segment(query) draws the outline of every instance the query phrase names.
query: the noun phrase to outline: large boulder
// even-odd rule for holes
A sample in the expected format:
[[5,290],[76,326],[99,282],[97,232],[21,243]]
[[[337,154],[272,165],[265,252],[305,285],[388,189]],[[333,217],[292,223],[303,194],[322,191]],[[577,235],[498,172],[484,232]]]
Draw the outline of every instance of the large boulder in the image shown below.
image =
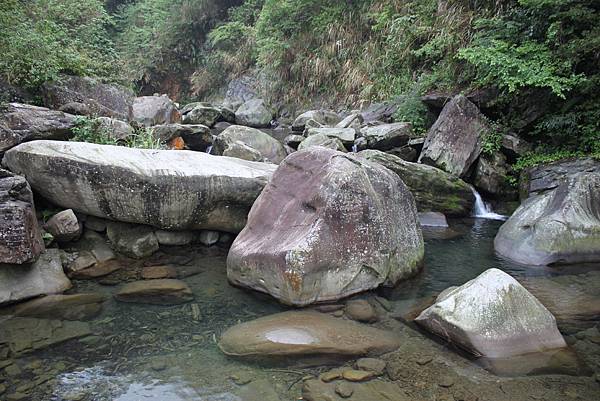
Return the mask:
[[216,122],[220,121],[222,117],[220,109],[211,105],[202,103],[188,105],[181,111],[183,124],[197,124],[209,127],[214,126]]
[[308,137],[321,134],[326,136],[330,138],[334,138],[338,139],[345,145],[352,145],[354,142],[356,134],[356,130],[353,128],[326,128],[309,128],[306,130],[306,134]]
[[246,126],[260,128],[269,127],[273,118],[273,114],[263,100],[254,98],[245,102],[235,111],[235,120],[236,124]]
[[37,222],[31,189],[25,178],[13,174],[0,168],[0,220],[1,224],[0,237],[0,265],[4,263],[11,264],[19,264],[33,262],[45,248]]
[[462,178],[468,176],[474,163],[481,153],[481,136],[492,129],[475,104],[462,95],[458,95],[445,105],[439,117],[429,131],[418,161],[427,164],[434,166]]
[[341,119],[335,112],[328,110],[311,110],[303,113],[296,117],[292,124],[293,131],[297,131],[301,132],[305,130],[306,124],[309,120],[313,120],[324,126],[334,126],[339,123]]
[[375,150],[359,151],[359,155],[373,162],[377,162],[397,174],[410,190],[415,198],[417,209],[421,212],[435,211],[454,216],[469,216],[474,203],[474,195],[468,184],[457,177],[431,166],[405,161],[393,155]]
[[8,151],[3,160],[4,165],[28,178],[32,187],[47,199],[60,206],[93,216],[175,230],[192,229],[212,229],[230,232],[239,232],[245,224],[248,211],[276,167],[270,164],[249,162],[232,158],[212,156],[202,152],[134,149],[125,147],[72,142],[37,141],[21,145]]
[[491,197],[498,198],[516,197],[516,190],[509,183],[508,178],[510,170],[510,166],[505,155],[501,153],[497,152],[492,155],[484,154],[481,155],[476,165],[473,180],[474,186]]
[[17,103],[9,103],[5,109],[0,109],[0,155],[9,149],[23,142],[40,139],[66,139],[72,134],[71,130],[75,125],[76,117],[72,115],[58,111],[50,110],[46,108]]
[[126,120],[130,113],[130,108],[133,102],[135,96],[132,90],[116,84],[105,84],[93,78],[62,75],[57,80],[45,83],[42,87],[44,105],[52,109],[63,109],[74,104],[79,104],[84,105],[87,110],[86,114],[100,116],[111,117]]
[[249,127],[237,125],[232,125],[219,134],[215,139],[213,149],[216,154],[220,154],[232,156],[234,154],[228,154],[228,149],[235,146],[235,144],[239,142],[255,150],[267,161],[278,164],[288,155],[282,143],[269,135],[257,129]]
[[328,149],[319,147],[294,153],[283,161],[253,206],[246,226],[234,241],[228,256],[228,278],[232,283],[268,293],[287,304],[300,305],[338,299],[385,284],[392,285],[416,272],[421,265],[424,249],[414,198],[396,174],[382,167],[357,157]]
[[131,119],[144,126],[148,127],[163,124],[175,123],[180,121],[181,117],[174,102],[171,101],[168,96],[163,95],[161,96],[144,96],[135,98],[132,105],[131,112]]
[[71,282],[64,274],[60,256],[60,251],[57,249],[49,249],[39,256],[37,261],[29,265],[8,265],[0,266],[0,305],[7,303],[14,302],[42,295],[62,293],[71,287]]
[[225,354],[236,357],[266,361],[275,361],[282,358],[305,361],[312,359],[335,361],[345,358],[349,358],[367,355],[373,356],[392,351],[400,346],[399,338],[392,333],[384,331],[358,323],[335,318],[323,313],[294,311],[275,314],[233,326],[222,334],[218,346]]
[[433,305],[425,310],[416,318],[416,322],[428,330],[461,347],[475,354],[491,358],[502,358],[566,347],[566,343],[557,328],[554,316],[514,278],[498,269],[489,269],[474,279],[461,286],[443,291]]
[[384,150],[388,150],[407,145],[413,132],[410,123],[400,122],[398,123],[387,124],[363,127],[361,131],[362,136],[366,139],[367,147],[371,149]]
[[500,255],[519,263],[531,265],[541,265],[573,263],[600,262],[600,173],[579,173],[568,178],[552,191],[528,198],[500,228],[494,241],[495,250]]
[[317,133],[308,137],[301,142],[298,146],[297,150],[304,150],[315,147],[322,147],[330,149],[337,150],[342,152],[346,152],[346,148],[342,142],[339,138],[332,138],[326,135],[321,133]]

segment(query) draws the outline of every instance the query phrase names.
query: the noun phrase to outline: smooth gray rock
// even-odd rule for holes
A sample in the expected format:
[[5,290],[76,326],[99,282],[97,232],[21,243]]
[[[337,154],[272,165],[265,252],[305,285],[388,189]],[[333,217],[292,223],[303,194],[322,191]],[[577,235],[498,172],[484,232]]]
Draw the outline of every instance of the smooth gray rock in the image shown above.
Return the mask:
[[413,133],[410,123],[400,122],[399,123],[385,124],[380,125],[363,127],[360,132],[367,142],[367,147],[371,149],[383,150],[383,151],[407,145]]
[[35,261],[44,248],[44,243],[41,236],[36,217],[32,191],[25,178],[13,174],[6,170],[0,169],[0,220],[1,224],[0,235],[0,270],[3,263],[12,264],[29,263]]
[[141,258],[150,256],[159,249],[159,244],[152,228],[148,226],[114,222],[107,223],[107,236],[115,250],[128,256],[135,258]]
[[298,150],[304,150],[315,147],[322,147],[343,152],[347,151],[342,142],[337,138],[331,138],[326,135],[322,134],[315,134],[310,136],[301,142],[298,147]]
[[159,244],[169,246],[180,246],[187,245],[193,242],[198,235],[196,232],[190,231],[178,231],[156,230],[154,233]]
[[72,209],[67,209],[56,214],[50,218],[44,226],[45,230],[49,232],[58,242],[67,242],[75,240],[80,237],[83,228]]
[[600,262],[600,173],[579,173],[569,177],[554,190],[528,198],[500,228],[494,241],[494,248],[498,254],[519,263],[533,265],[567,264],[572,263]]
[[248,160],[255,160],[253,154],[249,156],[243,156],[249,152],[235,151],[236,143],[240,142],[244,145],[256,151],[266,160],[276,164],[280,163],[287,155],[283,144],[269,135],[257,129],[238,125],[234,125],[227,128],[216,137],[214,143],[214,153],[233,157],[242,156],[241,158]]
[[14,315],[20,317],[35,317],[49,319],[72,320],[86,320],[95,317],[101,312],[103,304],[106,299],[105,295],[98,293],[80,293],[78,294],[62,295],[64,294],[49,295],[39,298],[34,299],[24,303],[20,303],[14,310]]
[[[229,252],[227,262],[229,280],[235,284],[268,293],[287,304],[305,305],[317,302],[335,300],[382,285],[392,285],[418,271],[422,263],[424,247],[413,197],[397,175],[382,167],[358,157],[319,147],[308,150],[295,152],[284,160],[253,206],[246,226],[235,240]],[[273,210],[278,210],[278,217],[273,219]]]
[[306,131],[306,136],[309,137],[315,135],[324,135],[330,138],[336,138],[340,140],[343,144],[348,145],[352,145],[354,142],[356,134],[356,130],[353,128],[308,128]]
[[0,155],[9,149],[21,143],[34,140],[43,139],[57,139],[61,140],[68,139],[72,134],[71,130],[75,125],[76,116],[58,111],[51,110],[46,108],[17,103],[9,103],[5,109],[0,109]]
[[64,273],[58,249],[49,249],[40,255],[37,261],[29,265],[8,265],[0,266],[0,305],[11,302],[23,300],[41,295],[62,293],[71,287],[71,283]]
[[259,162],[265,161],[265,159],[261,153],[257,150],[239,141],[235,141],[237,142],[230,143],[226,149],[222,153],[223,156],[232,157],[244,160]]
[[125,222],[150,225],[164,229],[176,230],[197,229],[213,229],[229,232],[238,232],[243,228],[250,207],[277,167],[267,163],[257,163],[219,156],[212,156],[202,152],[149,150],[71,142],[36,141],[24,144],[7,152],[3,160],[3,165],[26,176],[35,190],[55,204],[94,216]]
[[235,122],[239,125],[258,128],[269,127],[272,119],[273,119],[273,114],[265,103],[263,99],[254,98],[245,102],[235,111]]
[[135,98],[131,108],[131,119],[144,126],[149,127],[157,125],[174,123],[179,121],[181,117],[175,105],[166,94],[161,96],[144,96]]
[[166,143],[175,138],[181,137],[188,149],[198,151],[206,151],[213,142],[213,136],[207,126],[199,124],[175,124],[165,124],[152,127],[154,137],[160,140],[161,142]]
[[346,117],[341,121],[335,125],[335,128],[353,128],[357,130],[360,129],[361,125],[363,122],[363,118],[361,114],[356,113],[352,113]]
[[475,104],[462,95],[458,95],[445,105],[435,124],[429,129],[428,134],[418,161],[427,164],[434,166],[464,179],[469,174],[474,163],[481,153],[481,138],[484,133],[492,129]]
[[292,130],[302,132],[305,128],[308,120],[312,119],[321,124],[325,126],[333,126],[340,122],[340,118],[335,112],[328,110],[311,110],[303,113],[296,117],[296,118],[292,124]]
[[431,306],[422,312],[415,320],[419,325],[475,354],[493,358],[502,358],[566,347],[566,343],[557,328],[555,318],[539,301],[511,276],[497,269],[489,269],[474,279],[446,293]]

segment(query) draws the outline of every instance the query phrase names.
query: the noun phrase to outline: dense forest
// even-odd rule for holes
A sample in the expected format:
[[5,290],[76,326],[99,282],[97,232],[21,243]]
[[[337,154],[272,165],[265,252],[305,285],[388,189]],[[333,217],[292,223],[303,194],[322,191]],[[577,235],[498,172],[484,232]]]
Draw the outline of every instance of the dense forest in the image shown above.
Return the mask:
[[391,101],[397,103],[396,120],[412,122],[414,130],[424,133],[432,122],[421,96],[468,93],[493,122],[494,131],[486,135],[484,150],[492,155],[497,149],[504,132],[521,134],[536,145],[533,153],[521,158],[516,168],[579,154],[600,154],[600,72],[600,47],[599,4],[592,0],[502,0],[498,1],[436,0],[353,0],[341,1],[319,0],[230,0],[226,1],[208,0],[5,0],[0,7],[0,74],[7,83],[35,92],[39,85],[63,73],[98,77],[105,81],[122,83],[143,94],[166,93],[181,103],[217,97],[232,78],[249,75],[259,79],[266,96],[281,113],[311,105],[348,109],[377,101]]

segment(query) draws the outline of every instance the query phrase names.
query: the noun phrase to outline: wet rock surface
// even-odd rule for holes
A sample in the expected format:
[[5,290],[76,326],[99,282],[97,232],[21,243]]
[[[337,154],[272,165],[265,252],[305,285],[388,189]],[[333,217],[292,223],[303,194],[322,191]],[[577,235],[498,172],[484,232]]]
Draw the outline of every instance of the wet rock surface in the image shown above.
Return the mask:
[[191,301],[193,297],[192,291],[183,281],[171,279],[158,279],[156,280],[138,281],[129,283],[124,286],[115,294],[115,298],[120,301],[125,302],[141,303],[165,305],[170,305],[183,303]]
[[35,317],[47,319],[70,320],[87,320],[96,316],[101,312],[103,303],[107,299],[103,294],[95,293],[82,293],[70,295],[49,295],[16,305],[14,312],[15,316],[22,317]]

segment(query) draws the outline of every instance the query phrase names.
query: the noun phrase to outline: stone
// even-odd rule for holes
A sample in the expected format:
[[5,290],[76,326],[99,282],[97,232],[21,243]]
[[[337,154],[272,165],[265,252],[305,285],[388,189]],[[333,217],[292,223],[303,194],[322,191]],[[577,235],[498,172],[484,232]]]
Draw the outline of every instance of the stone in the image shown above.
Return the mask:
[[152,228],[148,226],[127,224],[128,223],[109,222],[107,225],[107,236],[116,251],[133,258],[141,258],[149,256],[159,249],[159,244]]
[[67,242],[77,240],[80,236],[82,232],[82,227],[72,209],[67,209],[56,214],[50,218],[44,226],[44,229],[48,232],[59,242]]
[[443,213],[435,212],[423,212],[419,214],[419,218],[421,226],[432,227],[448,228],[449,226],[446,217]]
[[192,292],[188,285],[182,281],[173,279],[157,279],[153,280],[136,281],[124,285],[114,296],[119,301],[126,302],[165,305],[172,305],[184,303],[191,301],[194,297]]
[[342,373],[342,377],[346,380],[353,382],[360,382],[368,380],[374,377],[375,376],[373,372],[360,370],[348,369],[349,370],[344,370]]
[[340,397],[345,398],[351,397],[354,391],[353,387],[350,383],[346,382],[341,382],[336,384],[335,391]]
[[108,117],[99,117],[94,119],[92,123],[92,129],[98,133],[102,134],[108,138],[118,142],[119,141],[126,141],[132,138],[135,134],[133,127],[127,123],[123,121]]
[[202,125],[210,128],[214,126],[221,118],[221,111],[217,108],[211,105],[199,104],[189,110],[182,110],[182,123],[187,124]]
[[247,401],[280,401],[281,399],[275,390],[273,386],[268,380],[264,379],[260,379],[243,386],[236,390],[236,399]]
[[103,116],[117,118],[122,120],[127,119],[130,113],[130,108],[133,102],[135,96],[132,90],[116,84],[105,84],[94,78],[64,75],[60,75],[58,79],[51,82],[47,82],[42,85],[42,93],[45,106],[54,109],[63,108],[71,103],[79,103],[85,105],[87,111],[85,114],[90,115]]
[[69,275],[71,278],[80,279],[92,279],[105,276],[110,274],[124,267],[123,261],[116,259],[104,261],[99,261],[90,267],[80,270],[70,272]]
[[348,301],[345,307],[345,312],[348,317],[354,320],[362,322],[372,322],[377,321],[377,314],[375,310],[371,304],[366,300],[352,300]]
[[342,371],[338,369],[334,369],[334,370],[323,373],[319,376],[320,380],[326,383],[342,378]]
[[530,144],[521,138],[516,135],[510,134],[505,134],[502,139],[501,146],[501,150],[506,156],[512,160],[515,160],[519,157],[524,155],[532,150],[531,144]]
[[97,263],[97,260],[91,252],[83,250],[79,252],[77,256],[71,261],[67,264],[66,269],[68,274],[75,273],[93,266]]
[[581,173],[571,176],[552,191],[528,198],[500,228],[494,240],[494,248],[498,254],[515,262],[528,265],[544,265],[600,262],[600,196],[600,173]]
[[168,230],[211,229],[235,233],[244,227],[249,209],[277,167],[266,163],[254,163],[232,158],[214,156],[201,152],[136,149],[119,146],[99,145],[87,143],[37,141],[21,145],[7,152],[2,162],[4,166],[27,177],[33,189],[57,205],[90,215],[125,222],[149,225]]
[[170,266],[164,266],[158,265],[160,266],[147,266],[143,267],[141,273],[141,277],[146,280],[154,279],[177,278],[177,271],[174,267]]
[[384,374],[386,367],[386,362],[380,359],[372,358],[361,358],[356,361],[355,366],[357,370],[359,370],[371,372],[378,376]]
[[436,122],[429,130],[421,153],[418,160],[421,163],[432,165],[461,178],[465,178],[469,175],[474,164],[481,152],[481,137],[485,132],[489,132],[491,128],[485,117],[481,113],[475,104],[462,95],[458,95],[448,102],[444,107]]
[[92,230],[96,232],[105,232],[107,223],[106,220],[93,216],[86,216],[86,219],[84,223],[85,228]]
[[[416,273],[422,264],[424,247],[413,197],[397,175],[382,167],[355,156],[317,147],[289,155],[280,166],[253,206],[246,226],[231,245],[227,260],[228,279],[234,284],[268,293],[286,304],[301,305],[335,300],[382,285],[392,285]],[[273,209],[278,211],[278,219],[272,219]]]
[[305,138],[303,135],[291,134],[284,138],[284,144],[294,149],[297,149],[299,145]]
[[259,162],[266,161],[261,153],[257,150],[239,141],[237,141],[228,145],[228,147],[224,150],[222,154],[223,156],[232,157],[244,160]]
[[20,317],[35,317],[48,319],[69,320],[85,320],[90,319],[96,316],[101,312],[103,304],[106,298],[103,294],[95,293],[79,293],[81,294],[63,295],[49,295],[19,304],[14,310],[14,315]]
[[58,249],[49,249],[40,255],[37,261],[29,265],[5,265],[0,268],[0,305],[7,303],[18,301],[42,295],[61,293],[72,287],[71,283],[64,273]]
[[390,122],[393,120],[393,116],[397,109],[397,104],[391,103],[375,103],[368,106],[365,110],[361,111],[360,115],[362,116],[364,123],[385,122]]
[[413,134],[410,123],[400,122],[399,123],[385,124],[380,125],[363,127],[360,132],[365,139],[366,139],[368,148],[384,151],[407,145],[409,140]]
[[346,149],[341,141],[337,138],[331,138],[326,135],[322,134],[314,134],[302,141],[298,147],[298,151],[307,149],[318,146],[343,152],[346,152]]
[[340,118],[335,112],[328,110],[311,110],[303,113],[296,117],[292,124],[292,131],[303,132],[306,126],[306,122],[311,119],[315,120],[315,121],[324,126],[334,126],[340,122]]
[[219,241],[219,232],[207,230],[202,230],[199,235],[199,242],[204,245],[207,246],[211,246],[215,244]]
[[[351,386],[353,391],[351,396],[347,399],[353,401],[414,401],[421,398],[416,398],[412,395],[408,395],[402,390],[397,382],[390,382],[379,380],[372,380],[368,382],[358,383],[346,383]],[[308,401],[338,401],[343,399],[336,390],[341,383],[336,382],[330,383],[324,383],[320,380],[312,379],[304,382],[302,390],[302,399]]]
[[105,262],[114,259],[116,256],[112,249],[107,243],[106,239],[98,233],[90,230],[85,230],[80,240],[73,244],[74,247],[81,250],[90,252],[95,259],[99,262]]
[[410,190],[415,199],[419,212],[439,212],[451,216],[469,216],[473,207],[475,199],[472,191],[468,184],[460,179],[437,168],[422,164],[407,162],[392,155],[374,150],[359,151],[359,155],[370,161],[378,163],[389,169],[398,175]]
[[[258,152],[264,159],[273,163],[278,164],[287,156],[287,152],[279,141],[267,134],[257,129],[238,125],[232,125],[219,134],[215,139],[214,146],[214,150],[215,154],[220,154],[228,156],[234,156],[226,151],[234,145],[239,142]],[[247,160],[253,160],[250,158],[244,158]]]
[[409,162],[416,162],[417,160],[417,155],[418,157],[417,151],[413,148],[409,146],[402,146],[404,147],[394,148],[386,151],[386,153],[388,153]]
[[256,99],[251,99],[243,103],[235,112],[235,123],[239,125],[258,128],[269,127],[273,118],[273,113],[271,112],[263,99],[254,98]]
[[506,157],[501,153],[497,152],[492,155],[483,154],[480,156],[475,168],[473,182],[474,186],[485,194],[495,198],[502,198],[509,197],[514,194],[516,199],[516,192],[511,186],[508,181],[510,169]]
[[41,107],[17,103],[9,103],[4,109],[0,109],[0,155],[15,146],[24,142],[42,139],[53,139],[64,140],[69,138],[72,134],[72,129],[75,125],[76,116]]
[[131,108],[131,119],[144,126],[149,127],[157,125],[175,123],[179,121],[181,117],[175,105],[167,95],[160,96],[148,96],[136,97],[133,101]]
[[357,113],[353,113],[351,114],[350,114],[334,126],[336,127],[334,128],[353,128],[359,130],[363,122],[363,118],[361,114]]
[[19,317],[3,321],[0,327],[0,343],[6,343],[13,355],[18,355],[50,347],[69,340],[84,337],[92,334],[89,324],[87,322],[75,321],[67,321]]
[[279,358],[289,358],[293,360],[306,362],[318,360],[340,361],[340,359],[368,355],[377,355],[394,350],[400,345],[399,340],[393,333],[384,331],[354,322],[342,320],[319,312],[299,311],[292,311],[271,315],[233,326],[223,333],[218,344],[221,351],[227,355],[242,358],[275,361]]
[[0,269],[3,264],[21,264],[34,262],[44,249],[44,244],[36,217],[33,196],[31,189],[25,178],[15,175],[6,170],[0,169],[0,219],[2,226],[0,233]]
[[177,231],[157,230],[153,232],[158,242],[158,244],[168,246],[179,246],[188,245],[194,241],[197,237],[197,233],[192,231]]
[[306,131],[306,136],[309,137],[315,135],[324,135],[330,138],[336,138],[340,140],[344,145],[351,145],[354,143],[356,132],[356,130],[352,128],[308,128]]
[[207,126],[200,124],[181,124],[174,123],[170,124],[165,124],[152,127],[154,137],[158,139],[163,143],[166,143],[178,137],[182,138],[187,149],[205,152],[213,142],[213,136]]
[[419,325],[474,354],[491,358],[503,358],[566,347],[566,343],[557,328],[555,318],[539,301],[511,276],[497,269],[488,269],[476,278],[440,296],[434,304],[422,312],[415,320]]

